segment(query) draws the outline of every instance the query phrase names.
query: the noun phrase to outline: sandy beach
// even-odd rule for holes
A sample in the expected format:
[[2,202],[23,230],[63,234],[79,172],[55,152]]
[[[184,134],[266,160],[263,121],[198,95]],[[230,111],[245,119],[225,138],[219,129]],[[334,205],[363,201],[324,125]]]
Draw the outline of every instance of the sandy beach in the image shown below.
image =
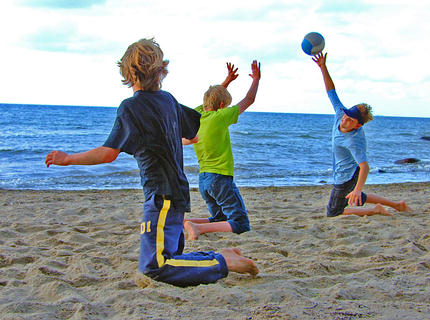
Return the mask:
[[[233,273],[214,284],[180,288],[139,277],[136,272],[139,246],[139,226],[143,201],[142,190],[84,191],[24,191],[0,190],[0,319],[7,319],[391,319],[430,319],[430,182],[365,186],[365,191],[377,193],[396,200],[406,200],[413,213],[399,213],[389,208],[394,217],[380,216],[367,217],[345,216],[329,219],[325,217],[325,209],[331,186],[303,187],[240,188],[250,216],[252,231],[240,235],[224,233],[202,235],[197,241],[187,241],[185,251],[204,251],[230,247],[239,247],[245,257],[253,258],[261,272],[255,277]],[[192,211],[186,217],[207,217],[209,213],[197,189],[191,189]]]

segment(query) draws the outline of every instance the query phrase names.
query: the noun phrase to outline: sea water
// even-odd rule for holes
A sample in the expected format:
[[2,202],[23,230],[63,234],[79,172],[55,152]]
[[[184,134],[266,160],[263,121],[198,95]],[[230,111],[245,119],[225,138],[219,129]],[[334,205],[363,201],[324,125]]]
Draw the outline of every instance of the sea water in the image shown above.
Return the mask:
[[[101,107],[28,105],[0,104],[0,188],[9,189],[51,189],[70,190],[140,188],[140,178],[136,163],[133,157],[122,152],[114,163],[91,166],[46,167],[44,161],[47,154],[52,150],[61,150],[68,153],[82,152],[102,145],[110,132],[116,116],[116,108]],[[295,186],[328,184],[332,183],[331,133],[334,115],[246,112],[239,117],[238,123],[230,127],[230,131],[235,164],[235,180],[238,186]],[[375,116],[374,120],[364,126],[368,142],[368,156],[371,169],[367,180],[368,184],[430,181],[430,141],[421,138],[430,136],[430,118],[389,117]],[[192,146],[184,146],[184,163],[186,174],[192,187],[198,186],[199,166]],[[407,164],[396,164],[395,161],[405,158],[417,158],[419,162]]]

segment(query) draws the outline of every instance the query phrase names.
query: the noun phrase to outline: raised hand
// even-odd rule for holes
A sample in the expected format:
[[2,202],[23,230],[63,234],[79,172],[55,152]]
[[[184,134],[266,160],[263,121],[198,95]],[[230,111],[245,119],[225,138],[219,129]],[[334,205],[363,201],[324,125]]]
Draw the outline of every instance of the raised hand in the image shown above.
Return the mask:
[[237,72],[238,68],[235,69],[233,64],[232,64],[228,62],[225,64],[227,65],[228,73],[227,77],[221,85],[226,88],[227,88],[230,83],[236,79],[239,75]]
[[320,52],[312,58],[313,61],[317,63],[319,67],[325,66],[326,63],[327,53],[323,54],[324,53]]
[[227,64],[228,74],[227,78],[231,81],[230,82],[236,79],[239,75],[240,74],[236,74],[236,73],[238,69],[237,67],[235,70],[234,66],[235,65],[228,62]]
[[259,80],[261,77],[260,63],[255,60],[254,59],[251,66],[252,72],[252,74],[248,74],[255,80]]

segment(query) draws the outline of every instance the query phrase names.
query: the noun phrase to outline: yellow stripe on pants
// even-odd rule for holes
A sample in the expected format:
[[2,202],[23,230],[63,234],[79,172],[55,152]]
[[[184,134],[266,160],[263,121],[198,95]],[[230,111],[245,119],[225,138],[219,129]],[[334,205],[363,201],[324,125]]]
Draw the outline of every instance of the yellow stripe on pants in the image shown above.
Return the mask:
[[170,200],[163,199],[163,206],[160,212],[160,213],[157,226],[156,245],[156,255],[159,268],[160,268],[164,265],[165,261],[163,254],[162,254],[164,250],[164,228],[167,215],[168,210],[169,212],[170,206]]
[[215,259],[209,260],[182,260],[168,259],[166,261],[163,255],[164,247],[164,229],[168,211],[170,210],[171,201],[164,199],[163,202],[163,206],[160,213],[157,226],[156,245],[156,255],[159,268],[160,268],[165,264],[178,267],[208,267],[216,265],[220,263]]

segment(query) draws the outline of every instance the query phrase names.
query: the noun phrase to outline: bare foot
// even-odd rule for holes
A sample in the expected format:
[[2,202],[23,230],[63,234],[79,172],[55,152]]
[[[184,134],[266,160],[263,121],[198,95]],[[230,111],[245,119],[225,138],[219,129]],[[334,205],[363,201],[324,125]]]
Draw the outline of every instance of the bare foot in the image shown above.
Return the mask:
[[192,222],[190,221],[185,221],[184,224],[184,228],[188,234],[187,240],[197,240],[200,234],[198,230],[198,226]]
[[136,285],[142,289],[146,288],[147,287],[153,287],[154,281],[150,278],[137,271],[134,278]]
[[250,259],[246,258],[242,256],[240,250],[237,248],[229,248],[221,251],[221,253],[225,259],[229,271],[240,273],[248,273],[252,275],[256,275],[259,271],[255,263]]
[[395,207],[395,209],[401,212],[412,212],[412,209],[408,206],[407,205],[405,202],[406,201],[399,201]]
[[394,216],[391,213],[387,212],[385,208],[380,204],[376,204],[372,211],[375,213],[373,214],[379,214],[387,216]]

